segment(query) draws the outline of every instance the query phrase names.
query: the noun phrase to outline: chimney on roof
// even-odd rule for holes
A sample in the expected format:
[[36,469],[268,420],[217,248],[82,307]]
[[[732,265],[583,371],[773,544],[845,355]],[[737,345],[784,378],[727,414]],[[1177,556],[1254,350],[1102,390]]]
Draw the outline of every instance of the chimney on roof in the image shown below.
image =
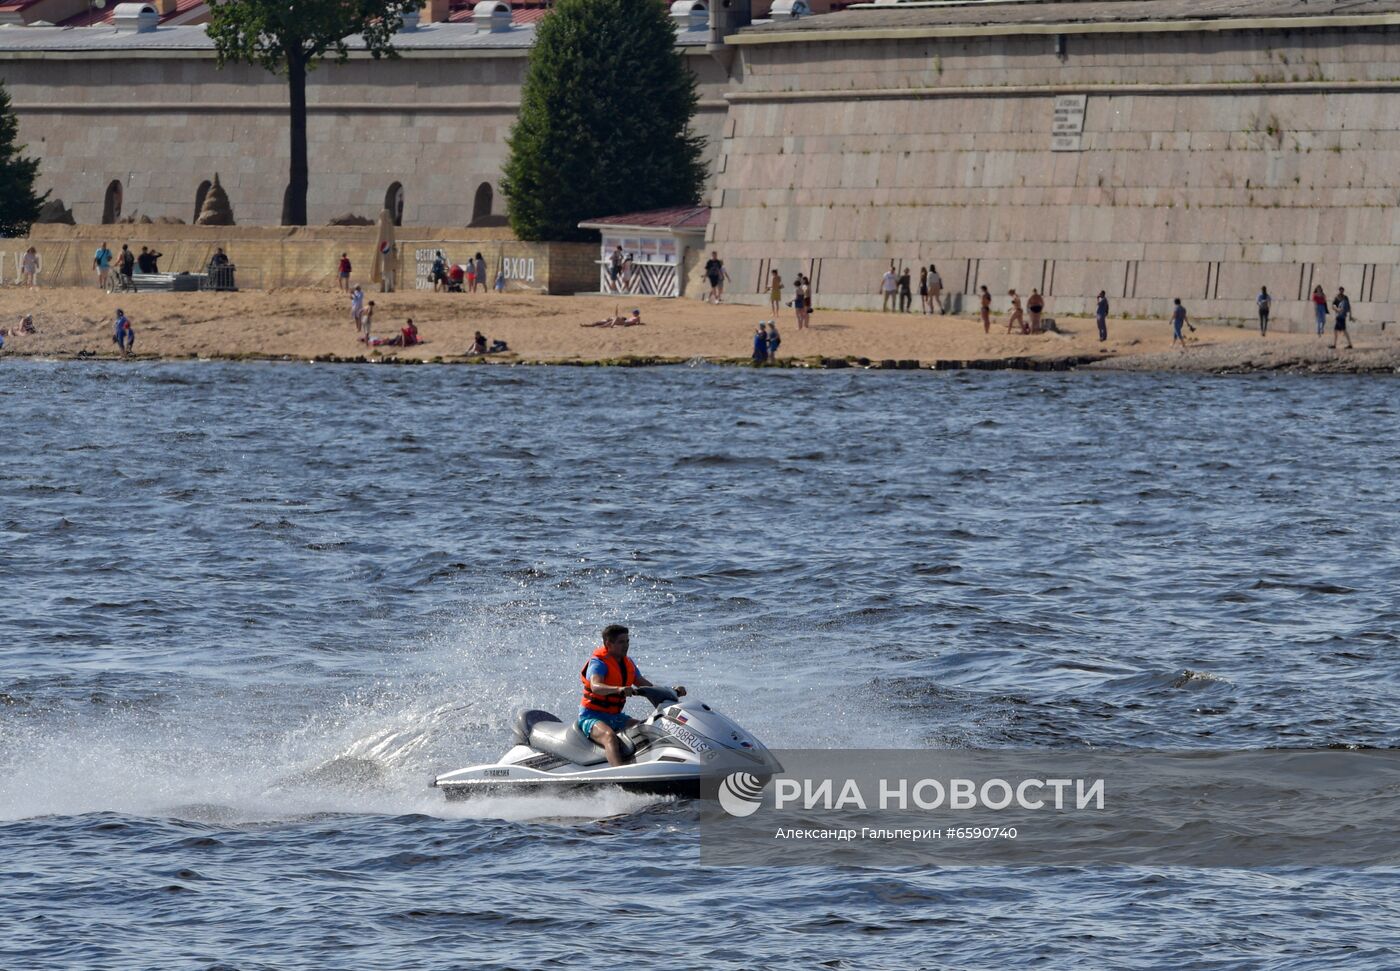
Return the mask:
[[421,10],[421,18],[423,22],[435,23],[448,22],[451,12],[451,0],[427,0]]
[[163,17],[176,12],[178,4],[178,0],[148,0],[156,9],[159,15]]
[[472,19],[479,31],[486,32],[503,32],[511,30],[513,18],[511,4],[505,0],[481,0],[474,5]]
[[670,16],[676,30],[684,32],[707,30],[709,21],[709,8],[705,0],[675,0],[670,7]]
[[158,25],[160,17],[154,2],[124,2],[117,5],[114,11],[113,24],[118,32],[127,33],[142,33],[154,31]]
[[725,38],[741,28],[749,26],[752,21],[752,13],[751,0],[715,0],[711,6],[709,23],[710,29],[708,48],[713,54],[723,50]]

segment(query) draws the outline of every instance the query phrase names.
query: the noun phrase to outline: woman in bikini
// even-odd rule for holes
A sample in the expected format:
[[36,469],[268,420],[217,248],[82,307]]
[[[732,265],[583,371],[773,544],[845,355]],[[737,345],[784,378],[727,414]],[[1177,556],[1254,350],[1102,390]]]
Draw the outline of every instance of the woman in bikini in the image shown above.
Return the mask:
[[1018,326],[1023,334],[1027,332],[1021,300],[1014,289],[1010,289],[1007,294],[1011,299],[1011,314],[1008,321],[1007,331],[1008,335]]
[[982,322],[984,326],[984,334],[990,334],[991,312],[992,298],[987,285],[982,285],[980,289],[980,310]]

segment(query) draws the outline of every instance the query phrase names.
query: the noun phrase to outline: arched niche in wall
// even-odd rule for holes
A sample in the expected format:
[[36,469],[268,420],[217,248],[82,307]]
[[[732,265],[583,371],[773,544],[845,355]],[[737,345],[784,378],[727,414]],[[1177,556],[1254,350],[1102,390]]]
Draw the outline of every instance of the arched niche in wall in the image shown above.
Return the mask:
[[390,212],[395,226],[402,226],[404,207],[404,192],[402,184],[396,181],[390,185],[385,196],[384,208]]
[[212,183],[208,180],[203,180],[197,188],[194,210],[194,214],[191,220],[191,224],[197,223]]
[[493,204],[494,192],[489,182],[482,182],[476,191],[473,206],[471,225],[475,226],[481,224],[491,216]]
[[112,180],[108,185],[105,193],[103,211],[102,224],[114,224],[121,218],[123,203],[123,188],[120,180]]

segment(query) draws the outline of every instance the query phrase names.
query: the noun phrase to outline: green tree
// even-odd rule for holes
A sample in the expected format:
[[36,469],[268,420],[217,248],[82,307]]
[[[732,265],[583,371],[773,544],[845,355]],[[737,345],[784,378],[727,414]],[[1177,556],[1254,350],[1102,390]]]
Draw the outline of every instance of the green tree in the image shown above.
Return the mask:
[[402,26],[404,13],[419,9],[423,0],[297,0],[225,0],[211,5],[208,33],[216,46],[219,65],[236,61],[259,66],[273,73],[286,75],[290,96],[290,161],[289,186],[283,216],[285,225],[305,225],[309,177],[306,126],[306,75],[329,55],[338,63],[348,59],[347,39],[360,34],[374,59],[397,56],[390,41]]
[[577,240],[597,237],[578,228],[578,221],[596,217],[697,202],[704,183],[703,139],[688,131],[697,103],[694,77],[682,59],[665,5],[652,0],[560,0],[538,26],[525,77],[520,114],[508,140],[510,151],[502,185],[512,228],[524,240]]
[[11,107],[10,98],[2,82],[0,82],[0,236],[18,237],[27,235],[30,226],[38,217],[40,208],[48,195],[39,196],[34,193],[34,184],[39,168],[39,159],[22,157],[25,146],[17,144],[18,121]]

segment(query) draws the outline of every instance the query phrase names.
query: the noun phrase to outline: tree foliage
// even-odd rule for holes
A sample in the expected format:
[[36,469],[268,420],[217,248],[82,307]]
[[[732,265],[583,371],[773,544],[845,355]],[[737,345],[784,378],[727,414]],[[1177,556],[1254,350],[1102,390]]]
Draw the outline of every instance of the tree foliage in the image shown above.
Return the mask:
[[524,81],[520,114],[509,138],[510,155],[502,181],[511,225],[519,238],[529,240],[577,240],[597,237],[578,228],[578,222],[591,218],[696,202],[704,185],[703,139],[688,131],[697,103],[695,80],[676,46],[674,30],[664,5],[652,0],[561,0],[539,24]]
[[34,194],[34,184],[39,168],[39,159],[21,156],[25,146],[17,144],[18,132],[18,121],[11,107],[10,98],[2,82],[0,82],[0,236],[17,237],[27,235],[30,226],[38,217],[40,209],[48,194],[41,196]]
[[393,57],[392,37],[402,27],[404,14],[419,9],[423,0],[223,0],[210,6],[210,20],[207,31],[215,45],[220,66],[229,62],[248,63],[288,78],[290,100],[291,156],[288,193],[283,218],[285,225],[306,224],[306,199],[309,180],[306,139],[306,73],[328,56],[341,63],[350,55],[347,40],[359,34],[372,58]]

